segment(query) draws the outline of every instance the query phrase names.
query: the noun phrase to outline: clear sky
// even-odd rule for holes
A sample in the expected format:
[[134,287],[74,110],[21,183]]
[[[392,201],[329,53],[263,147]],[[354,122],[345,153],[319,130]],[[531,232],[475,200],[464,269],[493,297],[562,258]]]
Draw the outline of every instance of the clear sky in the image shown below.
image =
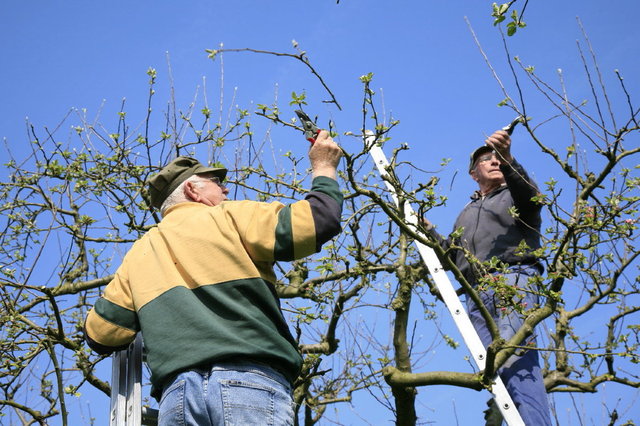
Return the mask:
[[[451,166],[441,175],[451,200],[446,208],[432,213],[431,221],[447,231],[474,186],[465,174],[469,154],[487,135],[514,119],[512,111],[497,106],[504,96],[475,44],[466,17],[511,95],[518,96],[505,63],[505,54],[499,32],[492,24],[490,0],[429,1],[336,0],[145,1],[14,1],[0,3],[0,138],[16,152],[29,143],[25,125],[26,116],[37,127],[55,127],[71,108],[86,109],[88,116],[95,116],[104,102],[102,118],[112,123],[124,97],[133,122],[143,121],[148,88],[146,71],[150,66],[158,70],[158,99],[169,99],[168,55],[178,104],[186,107],[206,75],[210,101],[215,104],[220,85],[219,64],[208,59],[204,49],[217,48],[221,42],[228,48],[251,48],[293,53],[292,40],[296,40],[335,94],[343,111],[321,102],[328,97],[308,70],[295,61],[245,53],[224,55],[224,94],[229,103],[237,86],[234,103],[253,111],[256,104],[272,104],[276,84],[283,109],[291,91],[307,91],[308,109],[325,121],[332,118],[339,132],[360,129],[362,90],[358,77],[371,71],[375,75],[372,87],[384,100],[377,110],[402,121],[393,134],[393,143],[407,142],[413,149],[412,160],[425,170],[438,170],[441,158],[452,158]],[[575,18],[580,17],[600,62],[600,70],[611,87],[617,87],[613,70],[619,68],[631,93],[639,93],[638,62],[640,55],[639,0],[531,0],[523,17],[528,25],[509,40],[511,56],[519,55],[524,65],[533,65],[542,78],[558,83],[557,70],[562,69],[568,93],[578,99],[590,97],[576,43],[583,36]],[[440,387],[421,389],[420,415],[441,425],[454,424],[450,406],[456,406],[460,424],[477,424],[465,406],[482,407],[487,395]],[[555,172],[544,165],[539,154],[514,134],[514,153],[541,183]],[[603,393],[590,398],[579,396],[563,399],[563,410],[584,406],[598,407],[602,398],[618,398],[619,389],[603,387]],[[534,121],[555,114],[543,99],[531,98],[527,111]],[[574,416],[568,424],[597,424],[606,417],[596,408],[580,421]],[[92,415],[98,418],[109,409],[107,398],[92,401]],[[446,367],[446,355],[432,354],[433,369]],[[372,424],[382,424],[362,413],[352,423],[361,424],[363,417]],[[289,150],[291,141],[274,140],[274,146]],[[347,150],[353,139],[340,139]],[[553,139],[553,126],[546,133]],[[446,415],[437,414],[446,405]]]

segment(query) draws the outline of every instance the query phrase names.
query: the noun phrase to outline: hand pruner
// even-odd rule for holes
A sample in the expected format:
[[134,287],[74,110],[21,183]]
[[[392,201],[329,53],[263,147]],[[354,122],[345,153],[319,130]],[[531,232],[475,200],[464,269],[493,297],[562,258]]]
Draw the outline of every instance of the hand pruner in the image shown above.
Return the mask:
[[320,132],[320,130],[317,126],[308,116],[308,115],[301,110],[296,110],[295,113],[299,118],[301,122],[302,126],[304,130],[304,136],[311,144],[315,143],[316,138]]

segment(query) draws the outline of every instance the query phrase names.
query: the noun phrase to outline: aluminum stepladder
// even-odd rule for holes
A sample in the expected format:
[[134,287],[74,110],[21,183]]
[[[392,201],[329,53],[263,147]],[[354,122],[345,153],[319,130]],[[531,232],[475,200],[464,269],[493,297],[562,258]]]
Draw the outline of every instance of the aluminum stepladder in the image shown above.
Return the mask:
[[143,345],[141,333],[140,332],[126,350],[118,351],[112,355],[112,372],[110,418],[110,426],[126,426],[157,425],[158,411],[142,406],[142,377]]
[[[485,369],[486,351],[453,286],[433,249],[415,240],[419,252],[433,279],[436,286],[477,366],[481,370]],[[504,419],[509,426],[526,426],[523,421],[505,386],[500,377],[496,375],[492,389],[493,397]],[[388,175],[388,168],[390,164],[381,147],[377,144],[375,135],[367,130],[365,138],[365,144],[381,176]],[[409,203],[405,203],[404,207],[405,221],[416,228],[418,220],[417,215]],[[395,202],[399,207],[399,201],[394,188],[388,181],[383,179]]]

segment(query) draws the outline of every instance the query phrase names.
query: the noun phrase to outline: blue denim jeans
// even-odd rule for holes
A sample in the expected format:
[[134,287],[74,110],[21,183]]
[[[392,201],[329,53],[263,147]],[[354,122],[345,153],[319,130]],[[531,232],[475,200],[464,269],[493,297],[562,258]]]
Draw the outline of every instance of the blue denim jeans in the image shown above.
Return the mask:
[[[509,358],[502,368],[498,372],[526,425],[544,426],[551,425],[549,405],[540,366],[538,352],[533,350],[524,350],[518,349],[514,355]],[[523,323],[524,317],[512,309],[503,307],[492,288],[479,293],[481,299],[499,328],[500,336],[507,340],[514,336]],[[520,266],[511,268],[511,273],[501,275],[508,286],[523,288],[528,288],[528,278],[538,274],[537,268]],[[485,347],[489,345],[492,340],[489,330],[476,305],[471,299],[467,297],[467,306],[470,318]],[[523,296],[521,303],[526,303],[526,309],[530,309],[539,303],[538,295],[523,291],[518,293]],[[527,338],[526,344],[536,344],[536,339],[534,335]]]
[[172,381],[165,386],[159,405],[159,426],[188,425],[200,426],[205,425],[293,425],[294,414],[291,385],[279,372],[265,365],[250,363],[216,363],[209,369],[195,369],[182,372]]

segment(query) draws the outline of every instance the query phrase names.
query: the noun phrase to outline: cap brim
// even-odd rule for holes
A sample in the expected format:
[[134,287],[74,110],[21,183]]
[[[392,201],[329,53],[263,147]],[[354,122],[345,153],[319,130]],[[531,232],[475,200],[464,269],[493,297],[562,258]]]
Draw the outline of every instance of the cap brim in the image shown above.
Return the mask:
[[215,168],[202,166],[197,168],[193,171],[193,174],[197,174],[197,175],[209,173],[212,174],[217,177],[222,181],[226,178],[227,170],[228,169],[222,168]]
[[491,147],[487,145],[483,145],[475,150],[473,152],[471,155],[469,167],[469,172],[471,172],[474,168],[476,162],[479,156],[485,153],[494,151],[494,148]]

